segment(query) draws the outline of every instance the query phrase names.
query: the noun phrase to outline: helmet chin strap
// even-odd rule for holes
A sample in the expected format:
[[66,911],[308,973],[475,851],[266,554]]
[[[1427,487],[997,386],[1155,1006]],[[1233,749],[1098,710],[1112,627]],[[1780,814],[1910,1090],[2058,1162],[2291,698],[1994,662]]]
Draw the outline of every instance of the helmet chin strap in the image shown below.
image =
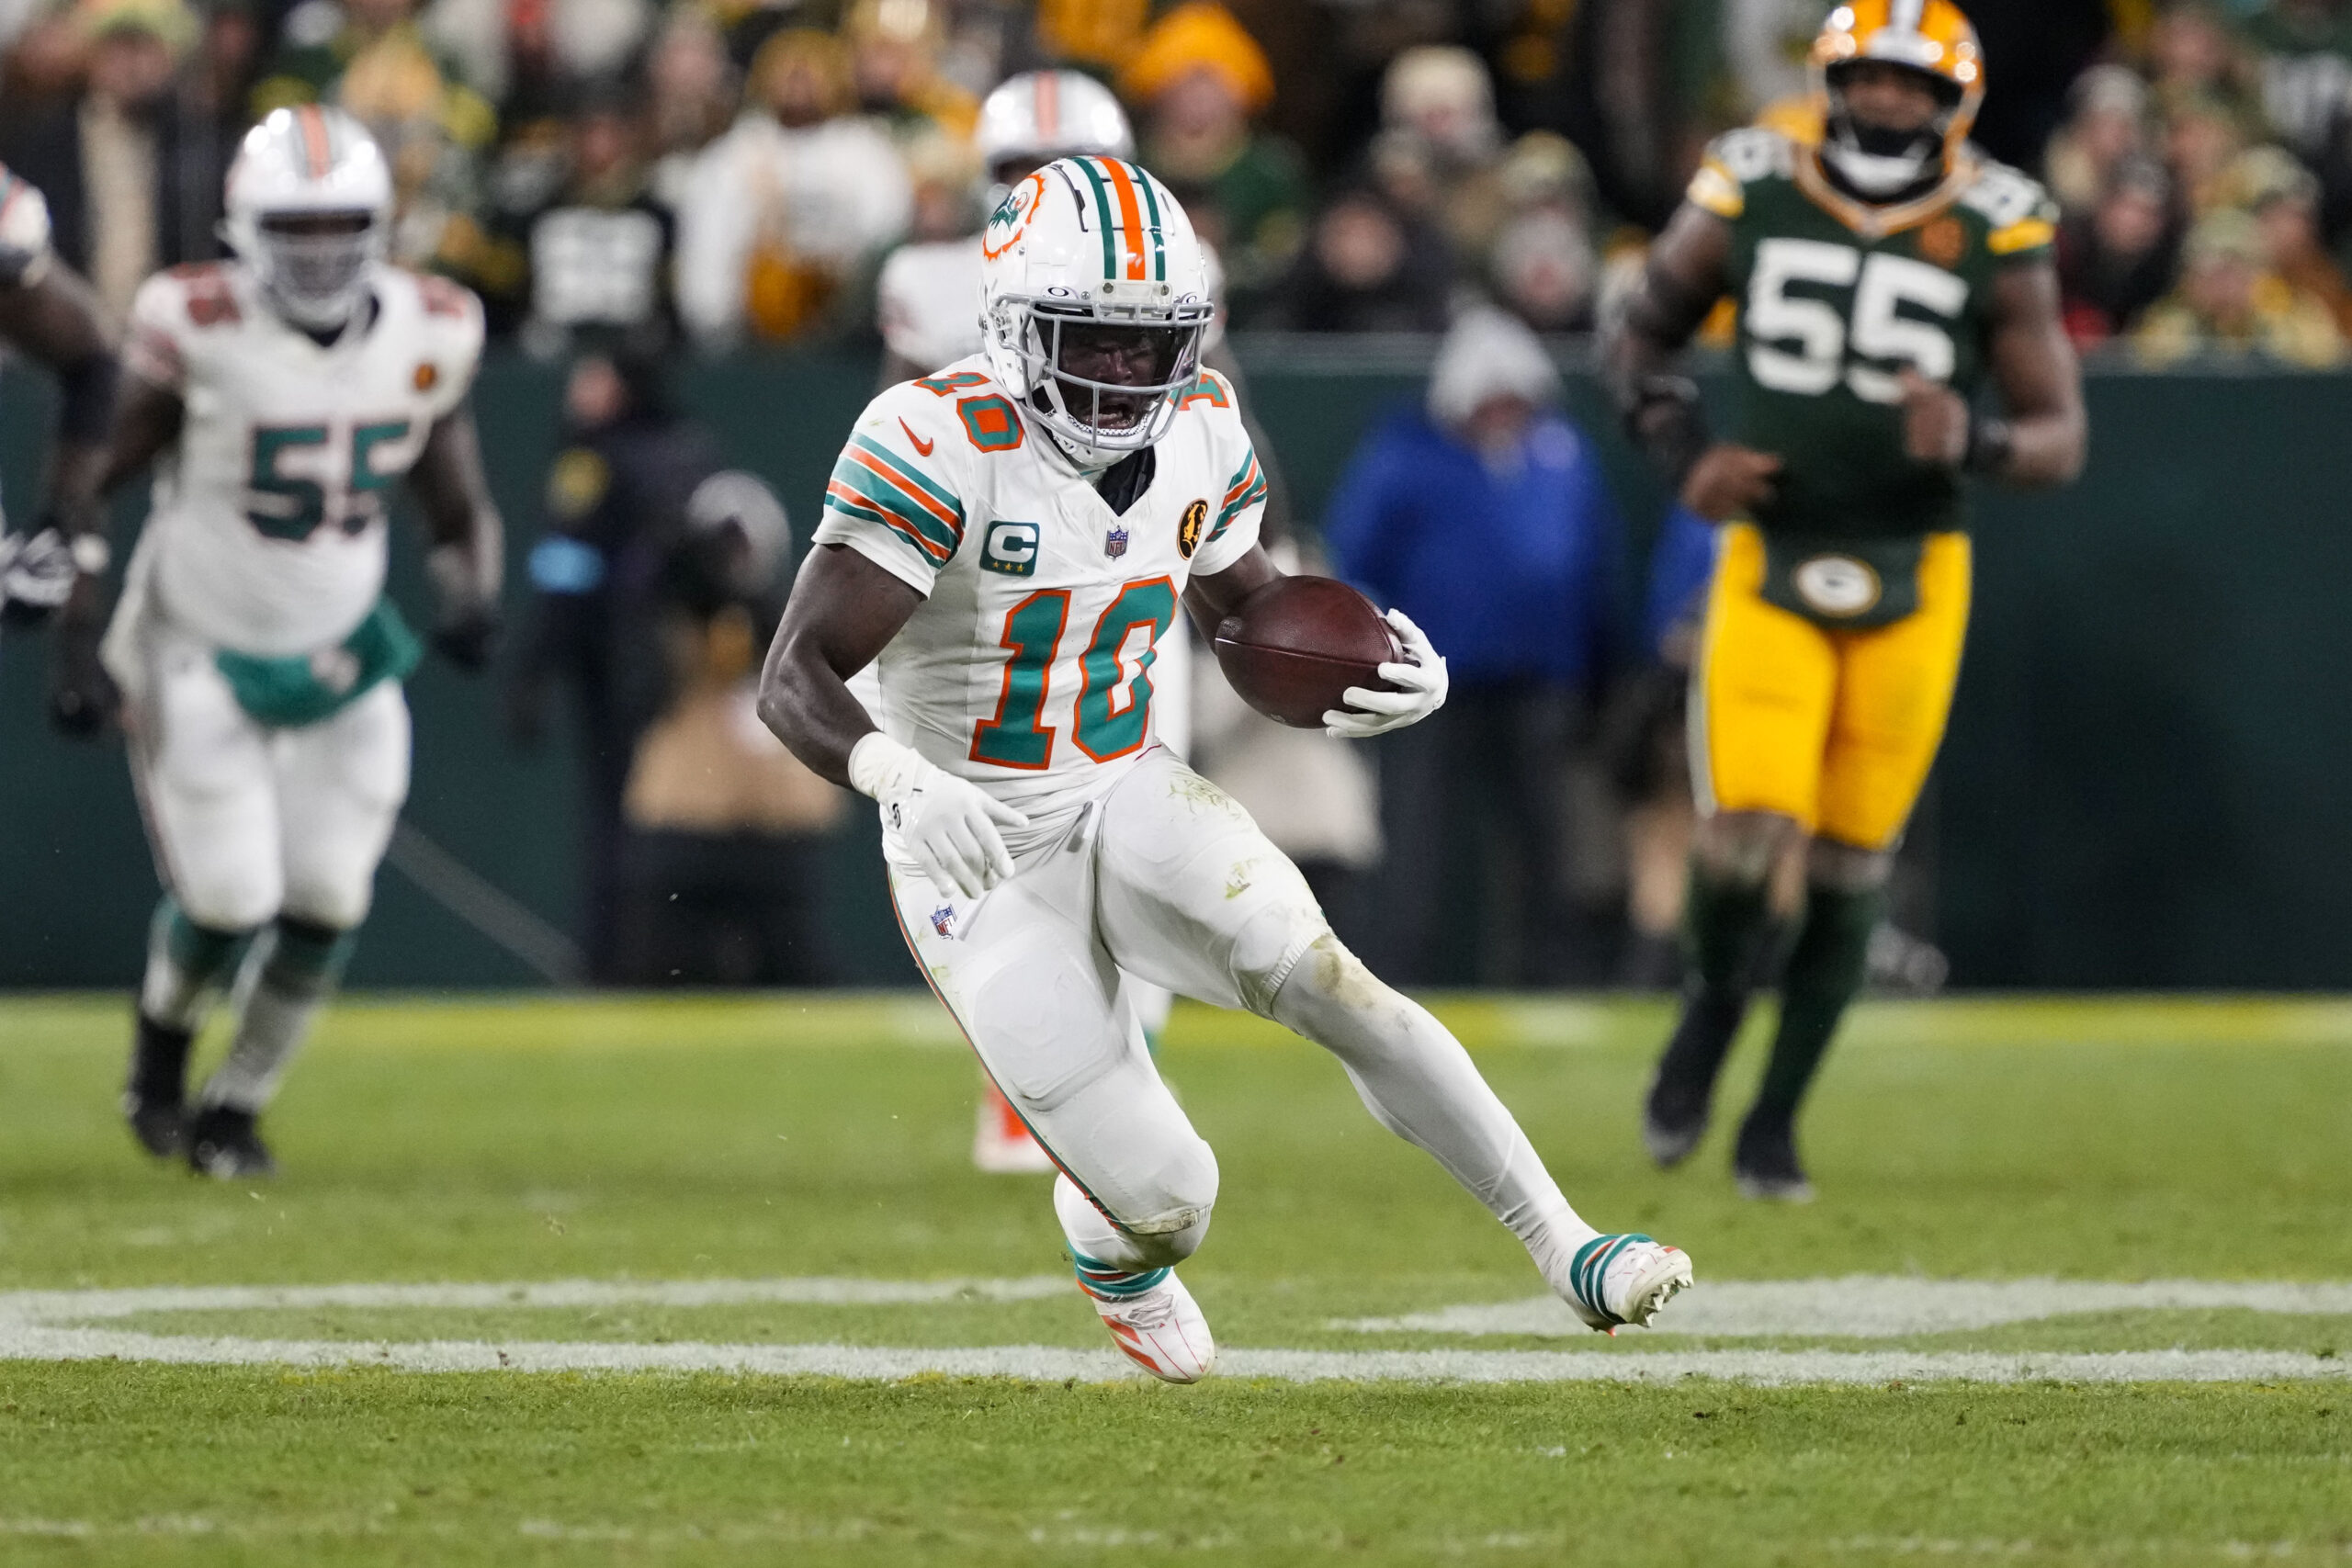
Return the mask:
[[1130,452],[1111,452],[1076,442],[1041,419],[1037,423],[1056,450],[1083,478],[1091,481],[1134,453]]
[[1931,161],[1916,153],[1891,155],[1871,153],[1831,141],[1824,143],[1820,154],[1858,194],[1870,197],[1888,197],[1920,184],[1929,174]]
[[1868,124],[1856,119],[1841,94],[1833,85],[1829,117],[1820,150],[1821,159],[1853,194],[1871,200],[1894,197],[1926,184],[1938,172],[1949,123],[1949,107],[1928,124],[1908,130]]

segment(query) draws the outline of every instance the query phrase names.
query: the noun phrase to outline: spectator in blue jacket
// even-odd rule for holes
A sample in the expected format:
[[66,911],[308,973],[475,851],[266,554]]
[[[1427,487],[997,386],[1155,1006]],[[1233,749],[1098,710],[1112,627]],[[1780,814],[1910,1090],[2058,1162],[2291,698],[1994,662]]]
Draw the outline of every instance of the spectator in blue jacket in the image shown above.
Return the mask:
[[[1558,410],[1559,378],[1538,339],[1513,317],[1476,309],[1458,319],[1441,350],[1423,407],[1401,410],[1368,434],[1343,476],[1327,515],[1327,539],[1340,574],[1414,619],[1447,658],[1453,687],[1447,705],[1428,721],[1378,741],[1386,856],[1378,902],[1387,929],[1373,933],[1379,971],[1411,983],[1441,977],[1552,985],[1569,977],[1576,915],[1566,897],[1565,779],[1569,750],[1607,655],[1623,529],[1591,444]],[[1436,976],[1446,871],[1464,863],[1497,868],[1504,885],[1488,888],[1486,905],[1507,919],[1477,976]]]

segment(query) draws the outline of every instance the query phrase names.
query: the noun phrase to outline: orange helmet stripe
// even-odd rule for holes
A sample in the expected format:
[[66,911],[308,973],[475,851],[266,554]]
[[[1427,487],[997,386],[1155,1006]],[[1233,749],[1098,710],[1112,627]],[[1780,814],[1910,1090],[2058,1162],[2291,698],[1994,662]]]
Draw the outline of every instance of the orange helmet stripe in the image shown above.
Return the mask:
[[1035,105],[1039,140],[1044,150],[1050,150],[1057,146],[1059,134],[1058,117],[1058,72],[1044,71],[1036,73],[1035,89]]
[[1125,254],[1125,271],[1127,280],[1141,281],[1147,277],[1142,216],[1135,183],[1124,161],[1114,159],[1097,160],[1109,173],[1117,199]]
[[303,105],[297,109],[297,120],[301,130],[305,154],[310,166],[309,172],[311,178],[324,178],[332,167],[331,138],[323,115],[315,105]]

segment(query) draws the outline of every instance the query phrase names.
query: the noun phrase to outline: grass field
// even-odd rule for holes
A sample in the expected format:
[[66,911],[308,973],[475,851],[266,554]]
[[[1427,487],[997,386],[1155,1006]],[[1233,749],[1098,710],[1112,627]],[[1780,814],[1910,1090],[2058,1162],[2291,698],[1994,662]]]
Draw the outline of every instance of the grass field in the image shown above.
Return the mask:
[[1675,1307],[1689,1332],[1569,1337],[1517,1246],[1427,1160],[1373,1125],[1329,1060],[1253,1021],[1181,1011],[1163,1063],[1224,1170],[1215,1234],[1187,1270],[1233,1371],[1189,1391],[1126,1378],[1061,1266],[1043,1179],[977,1177],[966,1164],[974,1068],[932,1003],[908,1000],[348,1002],[298,1071],[270,1126],[287,1175],[268,1187],[220,1187],[143,1162],[112,1116],[125,1019],[120,1002],[12,1001],[0,1013],[0,1562],[268,1563],[1866,1562],[1951,1557],[2035,1562],[2352,1562],[2352,1006],[2321,1002],[1962,1002],[1866,1009],[1834,1058],[1807,1132],[1820,1202],[1799,1211],[1744,1205],[1730,1193],[1720,1133],[1688,1169],[1660,1177],[1640,1158],[1633,1111],[1664,1012],[1648,1003],[1468,1002],[1444,1009],[1589,1218],[1685,1246],[1702,1283]]

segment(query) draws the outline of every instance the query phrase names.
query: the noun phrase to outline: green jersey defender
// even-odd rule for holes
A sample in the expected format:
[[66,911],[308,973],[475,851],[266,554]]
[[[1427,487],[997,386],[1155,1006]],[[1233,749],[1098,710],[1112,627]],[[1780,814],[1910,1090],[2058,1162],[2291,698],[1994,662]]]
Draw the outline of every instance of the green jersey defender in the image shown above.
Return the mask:
[[1717,140],[1690,188],[1691,201],[1730,225],[1725,282],[1739,309],[1733,440],[1782,459],[1776,494],[1751,509],[1759,528],[1844,540],[1899,537],[1964,526],[1966,512],[1960,473],[1950,465],[1918,460],[1905,451],[1902,367],[1973,401],[1984,377],[1998,273],[2012,266],[2049,264],[2057,210],[2040,185],[2007,166],[1983,161],[1939,209],[1864,209],[1825,184],[1805,150],[1775,130],[1747,128]]
[[[1604,344],[1603,364],[1630,433],[1665,469],[1687,507],[1725,527],[1693,668],[1690,701],[1695,828],[1686,913],[1692,980],[1644,1108],[1644,1141],[1661,1166],[1680,1163],[1705,1134],[1716,1077],[1756,989],[1776,984],[1781,1002],[1770,1063],[1733,1148],[1733,1173],[1746,1196],[1799,1201],[1812,1193],[1795,1148],[1795,1114],[1848,1003],[1861,987],[1894,850],[1939,748],[1964,645],[1971,589],[1962,474],[2022,485],[2064,483],[2082,465],[2086,430],[2077,371],[2060,318],[2051,204],[2032,181],[1981,156],[1966,141],[1985,87],[1976,31],[1951,0],[1845,0],[1826,19],[1809,57],[1817,141],[1756,129],[1727,135],[1711,150]],[[1738,310],[1732,436],[1711,438],[1693,383],[1675,373],[1676,356],[1726,297]],[[1805,868],[1802,907],[1779,907],[1773,874],[1795,859]],[[2000,412],[1979,405],[1984,380],[1998,389]]]

